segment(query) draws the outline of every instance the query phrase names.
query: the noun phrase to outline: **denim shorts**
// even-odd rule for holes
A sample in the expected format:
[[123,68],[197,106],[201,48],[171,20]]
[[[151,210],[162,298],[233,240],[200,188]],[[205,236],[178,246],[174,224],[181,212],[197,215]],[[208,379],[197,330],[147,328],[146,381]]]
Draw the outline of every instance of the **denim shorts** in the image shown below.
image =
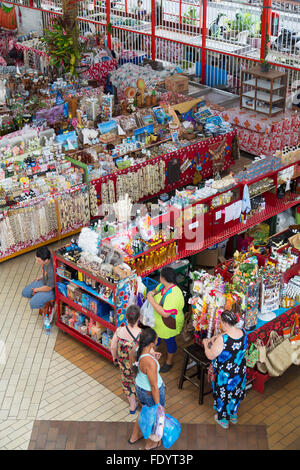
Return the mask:
[[[152,394],[152,392],[149,392],[144,389],[143,389],[136,385],[136,392],[138,400],[139,400],[142,405],[146,405],[150,407],[155,405]],[[165,386],[163,383],[159,389],[160,400],[160,404],[164,407],[165,407]]]

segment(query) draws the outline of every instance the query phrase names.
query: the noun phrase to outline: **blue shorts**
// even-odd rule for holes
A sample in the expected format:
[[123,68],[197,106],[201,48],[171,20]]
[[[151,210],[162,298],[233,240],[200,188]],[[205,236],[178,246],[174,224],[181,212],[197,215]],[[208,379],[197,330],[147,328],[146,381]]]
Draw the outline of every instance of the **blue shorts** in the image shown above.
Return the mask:
[[[175,336],[164,340],[166,344],[168,353],[171,354],[175,353],[177,350],[176,338]],[[161,338],[158,338],[157,346],[159,346],[160,342],[161,342]]]
[[[143,389],[136,385],[136,394],[138,399],[142,405],[146,405],[150,407],[155,405],[155,403],[153,399],[152,392],[149,392],[144,389]],[[159,389],[160,400],[160,404],[164,407],[165,407],[165,387],[164,382]]]

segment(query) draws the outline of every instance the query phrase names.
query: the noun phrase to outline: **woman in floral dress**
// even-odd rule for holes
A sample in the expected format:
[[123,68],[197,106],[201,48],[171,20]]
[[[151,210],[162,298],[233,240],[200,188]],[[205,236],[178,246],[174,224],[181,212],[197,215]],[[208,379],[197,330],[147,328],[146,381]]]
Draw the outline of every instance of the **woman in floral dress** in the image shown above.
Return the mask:
[[111,344],[111,351],[113,358],[115,364],[119,366],[121,373],[121,379],[123,391],[127,397],[130,407],[130,414],[135,414],[138,404],[136,397],[135,380],[135,376],[130,365],[129,355],[133,347],[134,347],[138,344],[141,331],[138,325],[138,323],[140,316],[140,311],[139,307],[135,305],[131,305],[126,309],[127,326],[119,327],[114,334]]
[[239,320],[238,316],[233,312],[225,310],[221,315],[221,328],[223,333],[212,338],[203,340],[206,355],[212,362],[214,377],[212,384],[214,403],[214,409],[218,412],[215,416],[215,421],[227,430],[229,426],[229,422],[236,424],[238,420],[237,413],[239,406],[245,395],[246,377],[246,367],[245,354],[248,344],[248,340],[245,331],[240,329],[235,326]]

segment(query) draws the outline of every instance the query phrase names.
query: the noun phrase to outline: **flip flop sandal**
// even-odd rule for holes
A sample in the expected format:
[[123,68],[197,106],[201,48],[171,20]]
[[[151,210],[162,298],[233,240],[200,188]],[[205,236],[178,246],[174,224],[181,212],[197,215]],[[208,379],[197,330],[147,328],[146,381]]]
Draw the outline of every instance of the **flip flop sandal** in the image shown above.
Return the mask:
[[139,441],[145,438],[143,437],[145,436],[141,436],[141,437],[134,441],[135,442],[130,441],[130,437],[128,440],[128,443],[131,445],[133,445],[137,443]]
[[149,449],[145,448],[143,449],[147,451],[151,450],[155,450],[158,449],[162,447],[162,443],[163,442],[159,441],[156,446]]
[[217,413],[214,417],[216,422],[218,423],[216,424],[219,424],[222,428],[227,430],[229,427],[228,421],[226,425],[223,421],[218,420],[218,418]]

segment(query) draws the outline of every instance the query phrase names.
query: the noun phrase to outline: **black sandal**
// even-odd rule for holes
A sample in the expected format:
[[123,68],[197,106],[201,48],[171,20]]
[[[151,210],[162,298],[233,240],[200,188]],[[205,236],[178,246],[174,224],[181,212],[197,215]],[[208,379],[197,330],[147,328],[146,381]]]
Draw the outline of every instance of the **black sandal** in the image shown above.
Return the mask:
[[162,373],[166,373],[170,371],[173,366],[173,364],[170,365],[166,363],[160,368],[160,372]]
[[144,439],[144,436],[142,436],[133,442],[130,441],[130,437],[128,440],[128,442],[130,445],[134,445],[135,444],[142,439]]
[[149,449],[145,448],[144,449],[144,450],[149,451],[158,449],[162,447],[162,441],[159,441],[156,446]]

